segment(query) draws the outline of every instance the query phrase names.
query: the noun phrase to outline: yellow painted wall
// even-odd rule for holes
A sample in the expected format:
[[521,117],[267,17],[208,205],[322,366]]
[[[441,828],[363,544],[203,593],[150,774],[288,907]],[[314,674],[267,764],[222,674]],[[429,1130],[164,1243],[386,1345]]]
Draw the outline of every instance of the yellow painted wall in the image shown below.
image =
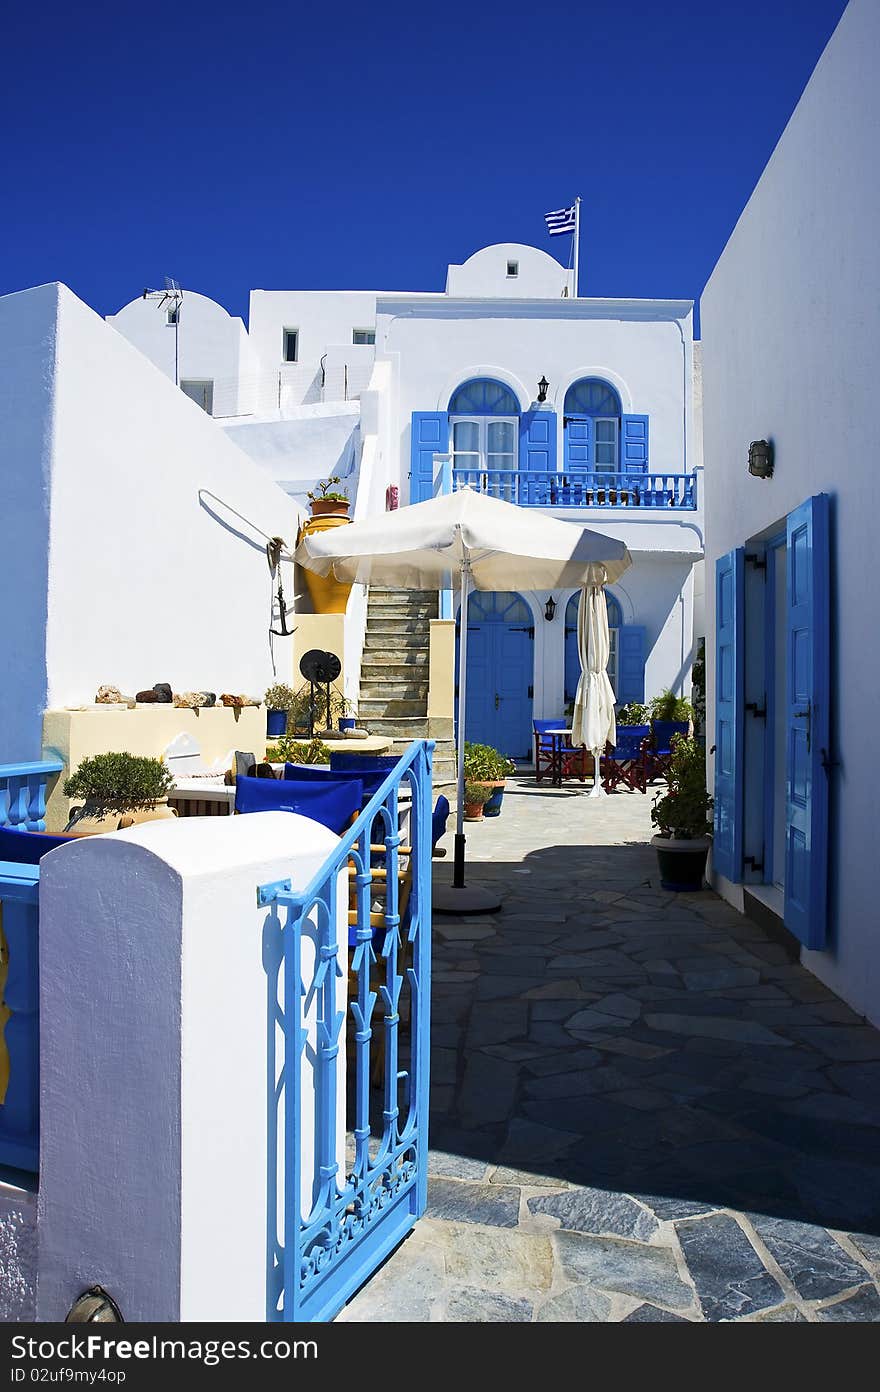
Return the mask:
[[455,636],[455,620],[439,619],[430,621],[428,720],[454,720]]
[[262,758],[266,747],[266,713],[264,707],[248,707],[237,713],[230,708],[216,707],[195,711],[158,703],[125,710],[93,708],[81,711],[48,710],[43,717],[43,748],[45,756],[56,755],[64,761],[64,771],[48,783],[46,824],[48,832],[61,832],[68,821],[71,802],[61,791],[64,780],[87,756],[108,752],[122,752],[159,757],[178,734],[185,732],[198,742],[207,765],[235,750],[251,752]]
[[345,623],[346,617],[345,613],[330,614],[296,613],[296,629],[293,642],[293,669],[290,680],[295,690],[302,685],[304,679],[299,670],[299,664],[302,657],[308,650],[317,649],[333,653],[338,657],[342,666],[342,671],[334,684],[342,691],[344,683]]

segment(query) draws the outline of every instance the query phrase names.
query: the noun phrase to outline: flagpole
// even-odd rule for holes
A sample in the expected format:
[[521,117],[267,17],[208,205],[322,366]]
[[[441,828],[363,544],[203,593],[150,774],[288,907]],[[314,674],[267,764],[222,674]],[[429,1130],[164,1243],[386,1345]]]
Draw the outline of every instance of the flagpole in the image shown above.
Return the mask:
[[578,282],[579,274],[579,226],[581,198],[578,196],[575,201],[575,222],[574,233],[573,262],[574,296],[576,299],[579,295],[579,286]]

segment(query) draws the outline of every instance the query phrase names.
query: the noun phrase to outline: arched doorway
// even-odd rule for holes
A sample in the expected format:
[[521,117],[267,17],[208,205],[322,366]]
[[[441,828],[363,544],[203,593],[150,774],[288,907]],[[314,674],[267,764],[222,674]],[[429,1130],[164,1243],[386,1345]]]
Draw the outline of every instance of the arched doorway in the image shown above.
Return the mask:
[[469,742],[489,744],[515,759],[526,759],[530,756],[532,734],[534,629],[531,612],[525,600],[515,592],[477,592],[469,595],[467,682],[465,736]]
[[622,410],[619,395],[611,385],[598,378],[584,378],[572,384],[566,392],[564,402],[564,467],[597,472],[616,472],[620,467],[620,441]]
[[[577,625],[580,591],[570,597],[566,607],[565,620],[564,690],[566,703],[574,701],[581,670],[578,648]],[[618,698],[620,629],[622,625],[622,616],[620,604],[612,594],[606,591],[610,646],[607,672],[616,698]]]

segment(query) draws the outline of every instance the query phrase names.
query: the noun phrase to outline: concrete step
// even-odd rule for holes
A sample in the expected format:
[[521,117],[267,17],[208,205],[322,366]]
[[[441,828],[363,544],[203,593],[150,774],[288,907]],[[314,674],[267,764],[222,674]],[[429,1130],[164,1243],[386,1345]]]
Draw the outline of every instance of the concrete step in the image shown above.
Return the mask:
[[428,724],[427,715],[421,716],[373,716],[368,719],[364,716],[364,721],[371,734],[390,739],[393,744],[401,744],[404,748],[414,739],[428,738]]
[[384,639],[387,645],[392,640],[409,638],[418,640],[418,645],[427,647],[429,642],[429,630],[423,621],[416,619],[391,619],[379,620],[368,618],[366,629],[366,639]]
[[401,651],[389,651],[381,652],[377,649],[365,650],[361,666],[361,682],[370,681],[399,680],[414,676],[426,680],[428,675],[428,648],[406,648],[404,661]]
[[365,699],[361,697],[358,706],[359,717],[370,726],[378,719],[393,719],[427,718],[426,700],[417,698]]
[[401,699],[419,701],[426,707],[428,688],[427,681],[422,682],[401,680],[394,682],[385,682],[375,683],[362,681],[359,698],[361,710],[366,702],[372,706],[378,703]]
[[383,607],[376,607],[371,605],[368,610],[368,619],[381,621],[394,620],[418,620],[427,626],[432,619],[436,619],[437,615],[425,606],[408,606],[398,605]]
[[409,590],[371,585],[368,594],[369,602],[384,602],[390,600],[399,602],[403,600],[421,603],[432,603],[436,606],[438,602],[438,592],[434,590]]

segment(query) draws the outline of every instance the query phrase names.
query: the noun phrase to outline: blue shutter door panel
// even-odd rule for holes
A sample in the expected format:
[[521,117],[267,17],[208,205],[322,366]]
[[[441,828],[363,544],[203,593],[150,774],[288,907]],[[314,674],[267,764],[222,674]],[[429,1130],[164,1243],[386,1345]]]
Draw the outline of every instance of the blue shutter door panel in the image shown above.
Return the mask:
[[448,453],[449,439],[448,417],[446,413],[430,412],[413,412],[411,436],[410,503],[417,503],[433,496],[434,469],[433,456],[438,453]]
[[625,704],[631,702],[643,702],[645,698],[645,631],[643,626],[625,625],[618,629],[618,676],[616,698],[618,704]]
[[547,472],[556,470],[556,451],[557,417],[555,413],[550,411],[527,411],[520,419],[519,469]]
[[744,548],[739,548],[716,560],[716,642],[715,791],[713,852],[713,866],[730,881],[740,882],[742,878],[743,793],[744,591]]
[[577,468],[587,470],[593,470],[593,447],[592,443],[593,423],[591,418],[567,416],[564,420],[564,469]]
[[787,517],[786,655],[786,735],[785,926],[810,949],[825,947],[827,931],[828,821],[828,777],[824,765],[829,756],[830,643],[829,606],[830,566],[828,496],[823,494],[810,498]]
[[649,419],[647,415],[622,415],[621,422],[620,472],[644,473],[648,472],[649,454],[648,448],[649,434]]

